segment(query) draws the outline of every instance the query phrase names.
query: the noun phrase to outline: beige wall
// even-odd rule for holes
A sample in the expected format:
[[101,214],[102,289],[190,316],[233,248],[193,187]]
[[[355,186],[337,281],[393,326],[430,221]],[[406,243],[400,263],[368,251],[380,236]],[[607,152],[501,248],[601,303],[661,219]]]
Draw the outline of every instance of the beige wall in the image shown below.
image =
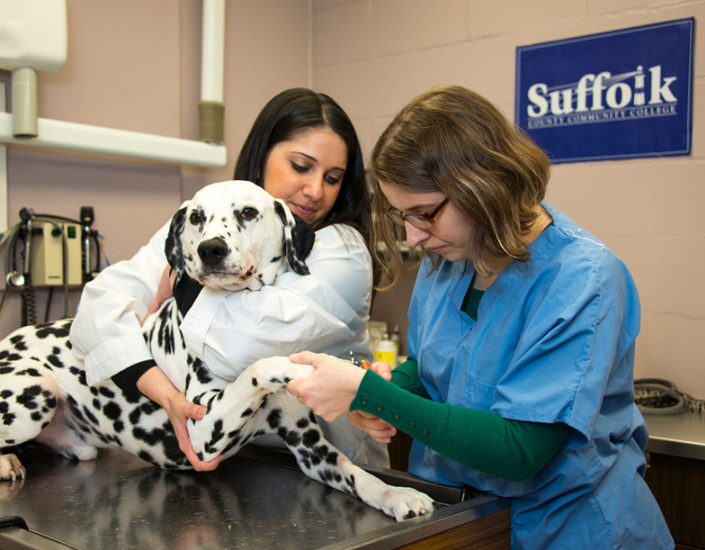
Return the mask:
[[[459,84],[474,89],[494,101],[513,119],[516,46],[695,16],[697,33],[705,15],[705,2],[673,0],[419,0],[365,0],[353,1],[313,0],[313,83],[348,107],[367,152],[396,111],[413,96],[437,84]],[[670,379],[683,390],[705,399],[705,350],[700,339],[705,337],[705,286],[698,277],[705,269],[705,177],[704,109],[705,45],[697,36],[695,57],[693,150],[691,156],[659,159],[567,164],[554,167],[548,200],[603,240],[627,263],[638,285],[642,301],[642,331],[638,341],[636,369],[637,377],[656,376]],[[412,285],[408,281],[392,296],[379,295],[373,312],[375,318],[393,323],[403,321],[403,306]]]
[[[112,262],[129,257],[172,213],[181,200],[206,183],[229,178],[244,135],[263,103],[282,88],[309,85],[331,94],[352,115],[367,154],[394,112],[415,95],[436,84],[457,83],[480,91],[513,117],[515,52],[517,46],[674,19],[695,16],[696,30],[705,11],[705,0],[399,0],[227,0],[226,113],[227,169],[215,170],[185,168],[9,147],[9,222],[15,224],[20,207],[29,206],[38,211],[77,217],[80,205],[94,205],[97,227],[105,236],[105,251]],[[608,243],[627,262],[639,286],[643,305],[643,329],[638,343],[636,376],[665,376],[696,397],[705,398],[705,355],[699,340],[705,333],[705,286],[696,278],[705,268],[705,223],[700,212],[705,196],[702,179],[704,158],[702,92],[705,74],[702,41],[696,38],[693,153],[689,157],[561,165],[554,168],[549,201]],[[126,0],[116,3],[69,0],[69,52],[65,69],[57,75],[39,74],[40,116],[196,140],[200,78],[200,2],[193,0]],[[376,298],[375,317],[403,323],[411,284],[408,280],[402,289]],[[0,315],[0,334],[19,325],[19,298],[13,294]],[[51,313],[60,315],[61,301],[57,295]],[[39,311],[43,315],[45,294],[39,293]],[[0,82],[9,83],[9,74],[0,70]]]
[[[199,169],[11,146],[7,147],[8,167],[8,214],[10,227],[17,222],[19,209],[26,206],[38,212],[78,218],[80,206],[89,204],[95,208],[95,227],[104,235],[103,248],[111,263],[131,257],[163,223],[167,222],[182,201],[205,184],[231,178],[237,153],[257,113],[269,98],[284,88],[309,85],[309,4],[307,0],[268,0],[264,2],[228,0],[226,8],[226,31],[225,134],[229,159],[225,169]],[[58,74],[38,73],[39,117],[187,139],[198,139],[198,103],[200,96],[201,1],[197,0],[125,0],[118,2],[95,2],[91,0],[67,0],[68,20],[68,54],[64,69]],[[20,325],[20,298],[13,292],[0,314],[0,337]],[[64,306],[60,291],[53,298],[50,319],[61,315]],[[48,292],[37,290],[39,320],[43,320]],[[11,97],[9,72],[0,70],[0,79]],[[71,292],[70,311],[74,312],[79,293]]]

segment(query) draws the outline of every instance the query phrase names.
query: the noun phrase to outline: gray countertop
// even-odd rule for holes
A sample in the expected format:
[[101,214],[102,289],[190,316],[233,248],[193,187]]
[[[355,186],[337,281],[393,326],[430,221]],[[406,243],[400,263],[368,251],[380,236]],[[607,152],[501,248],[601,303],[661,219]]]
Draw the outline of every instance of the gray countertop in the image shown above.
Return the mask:
[[643,414],[649,430],[649,439],[646,450],[649,452],[702,460],[705,460],[705,414],[689,412],[670,415],[663,415]]
[[0,518],[19,517],[25,521],[31,531],[18,527],[0,528],[0,547],[4,548],[2,536],[54,539],[56,544],[43,540],[32,546],[9,546],[15,548],[88,549],[92,550],[146,548],[160,550],[242,548],[356,550],[390,549],[428,537],[508,507],[509,501],[481,493],[434,485],[394,470],[373,470],[391,484],[413,486],[427,493],[442,506],[428,515],[398,522],[346,495],[307,478],[298,470],[290,454],[247,448],[209,474],[160,470],[123,451],[103,449],[97,461],[73,462],[39,448],[25,455],[28,478],[12,483],[0,482]]

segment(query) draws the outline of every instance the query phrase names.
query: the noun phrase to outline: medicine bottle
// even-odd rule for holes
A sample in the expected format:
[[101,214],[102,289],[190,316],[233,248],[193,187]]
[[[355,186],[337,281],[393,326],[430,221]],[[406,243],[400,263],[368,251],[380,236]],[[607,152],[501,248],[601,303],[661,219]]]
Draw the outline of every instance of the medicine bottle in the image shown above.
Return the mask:
[[386,361],[394,369],[397,365],[397,349],[395,344],[389,338],[389,333],[384,333],[383,337],[378,344],[375,350],[375,361]]

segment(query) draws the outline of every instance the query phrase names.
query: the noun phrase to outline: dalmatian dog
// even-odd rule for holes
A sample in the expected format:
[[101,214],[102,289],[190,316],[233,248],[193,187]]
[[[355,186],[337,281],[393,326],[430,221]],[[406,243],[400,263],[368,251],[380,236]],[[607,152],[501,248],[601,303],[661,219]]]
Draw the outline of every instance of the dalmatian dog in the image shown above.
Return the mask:
[[[226,458],[263,434],[277,434],[282,438],[307,476],[358,498],[398,520],[430,512],[435,504],[428,496],[411,488],[390,486],[354,464],[326,440],[312,412],[285,390],[288,381],[311,373],[311,366],[291,363],[285,356],[259,359],[231,383],[217,382],[201,359],[187,352],[180,329],[181,314],[173,297],[145,322],[144,334],[156,362],[190,401],[207,406],[207,412],[203,420],[189,422],[189,434],[200,460],[209,460],[222,454]],[[34,440],[72,459],[95,460],[99,448],[122,448],[159,467],[171,469],[191,468],[181,451],[165,411],[145,397],[122,391],[111,381],[88,387],[83,364],[73,355],[69,339],[70,319],[19,329],[0,342],[0,451]],[[206,186],[173,216],[165,246],[167,259],[179,278],[188,277],[208,287],[236,291],[243,289],[256,290],[275,281],[289,267],[302,277],[309,273],[305,258],[313,244],[313,230],[292,214],[285,205],[251,182],[231,181]],[[0,454],[0,479],[11,482],[26,475],[16,454]]]

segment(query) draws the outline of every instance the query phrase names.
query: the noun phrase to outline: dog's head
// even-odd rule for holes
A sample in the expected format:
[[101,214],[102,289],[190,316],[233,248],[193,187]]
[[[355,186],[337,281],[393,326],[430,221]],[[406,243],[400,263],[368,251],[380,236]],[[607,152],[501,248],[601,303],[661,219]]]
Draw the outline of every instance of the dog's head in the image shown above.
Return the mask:
[[309,273],[305,260],[314,243],[315,235],[312,228],[292,213],[282,201],[275,199],[254,183],[243,181],[226,181],[206,186],[196,193],[192,199],[173,216],[165,246],[167,259],[179,278],[185,273],[205,286],[229,290],[251,289],[256,290],[273,283],[286,269],[287,262],[295,273],[304,275]]

